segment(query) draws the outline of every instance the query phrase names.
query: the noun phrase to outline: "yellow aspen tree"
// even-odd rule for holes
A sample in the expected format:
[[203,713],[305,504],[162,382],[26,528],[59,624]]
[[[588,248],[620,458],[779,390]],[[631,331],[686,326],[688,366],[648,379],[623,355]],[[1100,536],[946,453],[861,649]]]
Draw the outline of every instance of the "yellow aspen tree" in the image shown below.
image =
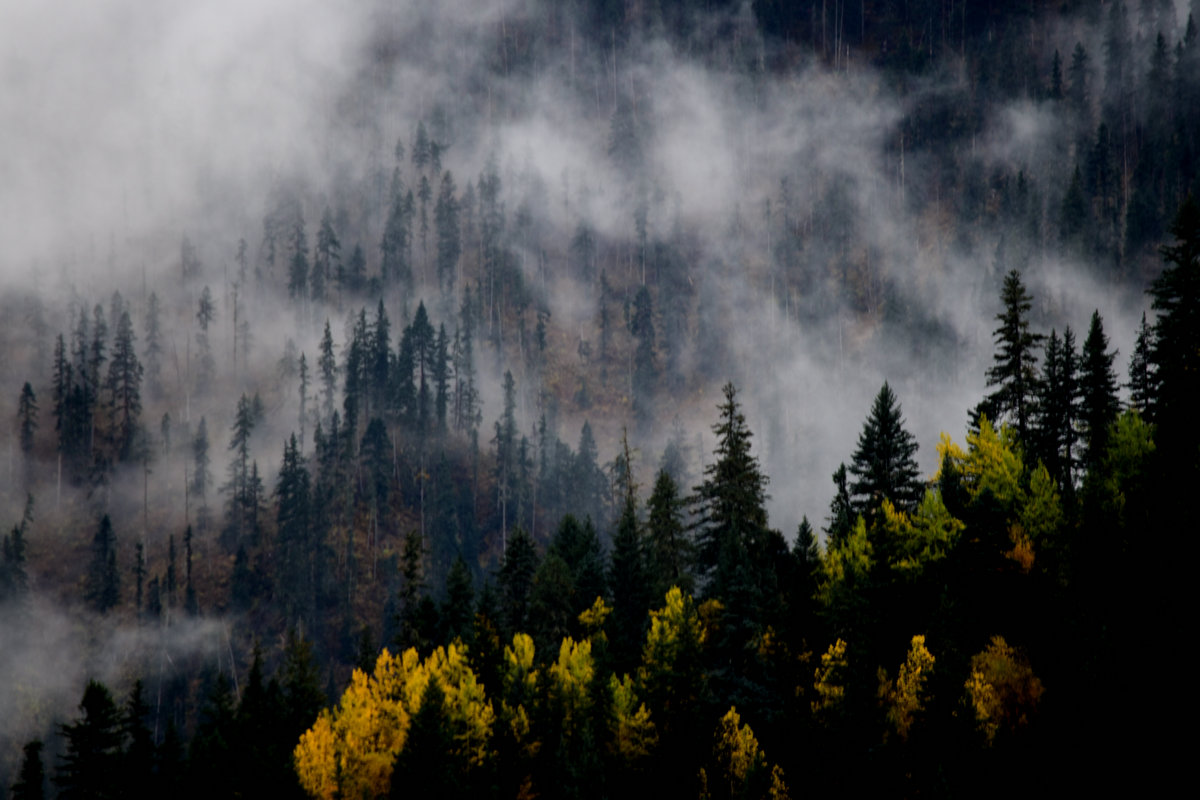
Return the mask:
[[925,645],[925,635],[916,635],[912,637],[909,651],[905,661],[901,666],[894,685],[889,682],[886,694],[888,702],[887,717],[889,725],[902,741],[907,741],[910,732],[918,716],[924,709],[926,682],[933,669],[935,659]]
[[1045,687],[1034,673],[1028,659],[999,636],[993,636],[988,646],[972,657],[970,665],[971,672],[965,684],[967,702],[974,713],[978,729],[990,747],[1000,735],[1011,735],[1027,725],[1035,714]]

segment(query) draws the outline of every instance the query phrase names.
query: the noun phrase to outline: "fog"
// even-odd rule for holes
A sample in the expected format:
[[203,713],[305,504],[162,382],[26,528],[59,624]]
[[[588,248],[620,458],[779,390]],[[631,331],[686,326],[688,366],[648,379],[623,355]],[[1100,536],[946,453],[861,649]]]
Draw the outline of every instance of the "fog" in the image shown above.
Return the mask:
[[[834,491],[829,475],[850,458],[874,397],[885,380],[896,390],[925,475],[932,474],[941,430],[962,442],[968,410],[984,396],[1002,275],[996,248],[1030,253],[1022,268],[1039,332],[1070,325],[1081,343],[1093,308],[1101,312],[1123,376],[1145,298],[1015,230],[980,223],[968,239],[954,235],[954,212],[938,200],[947,163],[1032,177],[1049,229],[1071,168],[1079,131],[1048,104],[1027,100],[1000,107],[955,153],[931,152],[904,141],[905,117],[940,97],[967,98],[962,64],[949,63],[899,92],[888,77],[852,54],[834,66],[792,53],[787,69],[755,69],[780,45],[757,39],[746,5],[725,22],[732,35],[701,58],[653,36],[605,51],[562,9],[542,37],[529,32],[545,10],[535,2],[361,3],[304,0],[206,3],[73,0],[56,6],[6,2],[0,42],[0,208],[7,233],[0,255],[0,284],[6,310],[40,297],[49,338],[70,331],[72,305],[106,304],[115,289],[131,304],[140,338],[149,291],[164,303],[166,400],[146,403],[146,426],[170,412],[179,444],[206,418],[215,483],[223,482],[229,428],[239,393],[259,391],[269,411],[255,448],[268,487],[297,414],[295,380],[281,381],[276,368],[289,338],[313,365],[324,318],[342,347],[354,307],[315,309],[302,321],[286,298],[284,267],[243,291],[251,319],[251,360],[232,367],[232,285],[238,239],[245,239],[255,269],[262,269],[263,220],[285,197],[298,203],[311,241],[324,208],[344,213],[343,258],[360,243],[375,273],[396,140],[410,148],[418,121],[445,119],[443,166],[453,172],[460,194],[490,164],[497,165],[509,225],[523,202],[534,215],[535,244],[515,243],[526,277],[551,311],[556,363],[570,375],[582,372],[575,343],[595,339],[596,289],[569,276],[570,240],[582,220],[594,229],[619,301],[631,297],[646,270],[635,250],[635,207],[648,197],[647,239],[672,242],[686,258],[686,281],[698,306],[680,357],[689,391],[668,398],[640,447],[639,480],[647,489],[675,417],[706,450],[692,453],[694,477],[711,454],[721,383],[736,382],[769,483],[771,523],[791,538],[802,515],[821,527]],[[17,673],[32,696],[51,697],[33,722],[5,732],[16,739],[68,711],[81,693],[85,675],[122,676],[147,633],[99,629],[86,655],[77,642],[84,620],[41,597],[32,610],[45,623],[24,650],[0,647],[0,686]],[[178,448],[147,477],[132,471],[114,478],[104,500],[161,562],[168,531],[182,530],[185,449]],[[32,379],[42,400],[42,435],[50,436],[49,363],[37,358],[33,331],[4,331],[11,352],[0,410],[12,420],[20,383]],[[30,536],[35,567],[78,533],[63,525],[94,500],[50,500],[54,464],[39,464],[41,518]],[[218,379],[202,393],[194,391],[195,301],[206,283],[219,304],[212,340]],[[602,461],[614,458],[627,412],[601,417],[565,404],[558,418],[560,436],[573,445],[585,418],[597,429]],[[1044,44],[1043,74],[1056,47],[1066,58],[1077,39],[1088,42],[1098,82],[1101,34],[1088,20],[1064,18]],[[475,355],[484,380],[484,443],[501,406],[500,377],[509,364],[480,342]],[[639,135],[640,159],[623,167],[610,154],[612,113],[626,102]],[[203,269],[197,281],[180,285],[180,240],[195,243]],[[802,253],[788,274],[777,257],[787,227],[799,231]],[[19,518],[24,493],[10,488],[0,500],[0,520]],[[522,384],[522,432],[536,422],[536,388]],[[209,641],[225,622],[200,622],[194,641]],[[0,695],[0,718],[21,717],[12,695]],[[389,299],[394,335],[404,322],[401,304]],[[143,493],[158,501],[147,513]]]

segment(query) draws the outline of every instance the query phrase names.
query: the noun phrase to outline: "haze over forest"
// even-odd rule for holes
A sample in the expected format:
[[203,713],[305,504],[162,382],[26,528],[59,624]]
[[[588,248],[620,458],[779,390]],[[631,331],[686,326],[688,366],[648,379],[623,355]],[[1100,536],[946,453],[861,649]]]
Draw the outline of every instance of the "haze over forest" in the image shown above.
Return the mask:
[[[688,499],[720,462],[719,410],[735,391],[765,483],[764,525],[793,546],[807,522],[826,559],[842,543],[835,472],[853,461],[864,425],[889,386],[915,443],[920,486],[938,487],[947,454],[938,437],[979,436],[979,410],[1018,426],[1004,404],[989,406],[1008,276],[1019,272],[1034,332],[1084,335],[1098,312],[1121,406],[1146,411],[1128,385],[1139,333],[1158,319],[1147,291],[1163,273],[1177,212],[1200,178],[1200,4],[1195,0],[1060,2],[544,2],[110,2],[46,9],[8,3],[0,33],[0,209],[7,233],[0,251],[0,523],[20,527],[25,588],[0,611],[0,785],[14,783],[26,741],[46,739],[48,771],[89,678],[120,688],[145,681],[160,745],[168,720],[191,736],[213,673],[245,682],[256,641],[269,672],[292,657],[289,630],[311,640],[320,687],[333,706],[365,650],[450,643],[447,599],[461,558],[472,596],[499,584],[510,540],[521,529],[545,556],[566,513],[589,519],[608,559],[630,496],[641,526],[661,468]],[[807,677],[843,629],[827,602],[793,654]],[[107,604],[93,566],[102,518],[111,522],[121,587]],[[315,497],[300,543],[286,544],[291,478]],[[1070,445],[1054,491],[1084,509],[1089,462],[1074,470]],[[709,518],[702,490],[677,513],[702,541]],[[414,616],[423,593],[444,609],[440,643]],[[699,567],[688,589],[713,600],[721,569]],[[1028,493],[1042,445],[1018,439]],[[777,742],[789,741],[783,722],[765,719],[764,743]],[[872,537],[883,512],[854,501]],[[85,399],[70,405],[71,374]],[[1064,510],[1074,531],[1089,517]]]

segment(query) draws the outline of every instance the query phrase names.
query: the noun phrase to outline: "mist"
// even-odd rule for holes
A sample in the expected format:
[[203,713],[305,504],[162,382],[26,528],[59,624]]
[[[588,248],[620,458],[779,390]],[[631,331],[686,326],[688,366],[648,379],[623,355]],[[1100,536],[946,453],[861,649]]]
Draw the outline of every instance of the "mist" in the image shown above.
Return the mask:
[[[494,167],[510,231],[523,208],[530,222],[511,244],[536,308],[549,311],[557,433],[573,444],[585,419],[596,429],[602,462],[616,457],[622,430],[635,430],[624,388],[611,388],[598,408],[578,408],[569,399],[589,368],[577,351],[597,341],[598,284],[580,279],[570,249],[578,225],[590,226],[618,309],[645,283],[657,286],[668,266],[655,256],[657,243],[682,256],[680,283],[694,309],[677,349],[682,386],[658,392],[654,423],[636,438],[638,483],[648,490],[675,419],[687,431],[693,480],[711,456],[721,384],[735,382],[769,483],[771,524],[791,539],[802,516],[821,528],[833,495],[832,472],[850,459],[873,398],[885,380],[896,391],[925,476],[933,475],[941,430],[962,442],[969,410],[985,395],[1002,275],[1018,266],[1034,299],[1033,324],[1041,333],[1070,326],[1081,340],[1093,309],[1100,310],[1123,376],[1146,300],[1137,281],[1118,282],[1084,258],[1064,255],[1050,235],[1079,145],[1081,125],[1044,100],[1002,103],[949,152],[911,141],[909,121],[942,104],[972,102],[965,65],[952,59],[904,85],[853,51],[831,64],[759,36],[749,3],[692,26],[713,45],[704,59],[676,39],[647,32],[605,49],[564,7],[538,35],[532,21],[546,11],[536,2],[363,3],[295,1],[189,3],[112,0],[47,10],[32,4],[8,4],[0,41],[0,215],[8,229],[0,261],[7,377],[0,412],[13,420],[20,383],[30,379],[43,399],[40,437],[51,437],[48,342],[70,332],[75,315],[122,292],[139,335],[151,291],[164,304],[164,397],[147,401],[142,422],[154,431],[169,413],[176,447],[163,444],[152,473],[121,466],[99,498],[61,489],[49,443],[37,449],[38,520],[30,536],[33,583],[56,588],[36,594],[22,648],[0,647],[0,686],[22,687],[0,697],[0,717],[12,720],[3,749],[68,716],[89,675],[117,681],[149,663],[160,645],[148,631],[117,628],[81,638],[90,621],[55,593],[80,583],[51,566],[58,552],[89,540],[73,522],[104,507],[129,542],[143,541],[152,571],[164,562],[168,535],[179,536],[200,501],[186,495],[188,443],[202,417],[210,435],[214,485],[223,483],[236,399],[259,392],[268,412],[253,442],[266,486],[274,486],[281,447],[300,417],[294,376],[279,373],[287,340],[313,365],[326,318],[341,356],[360,306],[371,316],[376,303],[335,300],[300,314],[286,296],[286,268],[264,260],[264,221],[285,206],[304,220],[310,241],[326,208],[339,220],[344,258],[361,244],[369,274],[378,274],[388,182],[395,166],[413,183],[409,159],[395,160],[397,141],[410,151],[418,123],[440,120],[441,161],[461,192]],[[985,211],[968,236],[957,235],[942,183],[951,168],[1026,177],[1036,189],[1040,232]],[[520,431],[531,434],[545,406],[534,376],[519,365],[515,332],[503,330],[498,351],[479,340],[484,448],[501,410],[503,372],[517,375]],[[386,298],[394,334],[422,300],[449,330],[468,274],[449,303],[438,296],[431,255],[416,259],[416,296]],[[218,312],[210,338],[219,368],[211,385],[197,389],[195,304],[202,286],[211,286]],[[1041,47],[1044,74],[1055,48],[1066,57],[1076,40],[1087,42],[1098,82],[1102,38],[1097,21],[1064,17]],[[9,460],[9,488],[0,494],[0,520],[19,518],[25,495],[14,475],[14,431],[6,427],[0,445]],[[217,617],[173,633],[181,650],[210,648],[232,622]],[[255,281],[234,298],[239,240],[245,240]],[[232,313],[242,301],[251,339],[240,361]],[[633,126],[636,153],[616,153],[614,118]],[[181,238],[195,245],[200,272],[184,280],[179,259]],[[629,338],[619,321],[617,355],[631,362]],[[36,326],[8,321],[40,302]],[[640,205],[648,248],[638,249]],[[214,490],[206,501],[217,516],[222,499]],[[23,696],[52,699],[24,707]]]

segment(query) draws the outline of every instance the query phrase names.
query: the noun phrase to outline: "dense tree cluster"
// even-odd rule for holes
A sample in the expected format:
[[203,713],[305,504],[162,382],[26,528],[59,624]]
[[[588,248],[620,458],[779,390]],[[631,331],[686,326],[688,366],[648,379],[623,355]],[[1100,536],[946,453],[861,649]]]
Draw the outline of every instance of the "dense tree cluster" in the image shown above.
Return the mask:
[[[536,73],[543,52],[572,47],[571,87],[592,106],[611,182],[580,190],[563,171],[562,205],[536,172],[464,151],[481,124],[443,97],[363,172],[316,189],[282,180],[267,189],[261,239],[171,234],[171,280],[99,302],[76,293],[14,349],[7,499],[26,503],[0,554],[0,619],[29,638],[37,598],[54,595],[101,632],[127,625],[157,642],[157,663],[108,686],[89,680],[77,714],[0,757],[0,775],[16,797],[174,795],[398,796],[419,789],[444,797],[786,796],[848,788],[890,794],[975,794],[979,775],[999,775],[994,791],[1118,756],[1130,730],[1152,728],[1155,704],[1139,700],[1113,712],[1099,699],[1145,668],[1138,636],[1170,630],[1188,558],[1137,571],[1147,532],[1168,530],[1200,468],[1200,440],[1191,417],[1200,369],[1200,242],[1197,32],[1162,3],[1107,3],[1086,25],[1068,14],[1051,35],[1030,3],[824,5],[759,1],[738,16],[730,3],[579,3],[564,17],[535,2],[503,23],[488,68],[507,83]],[[743,280],[771,299],[765,310],[815,337],[834,307],[854,333],[928,347],[933,361],[963,345],[882,266],[854,187],[841,175],[786,170],[761,190],[761,213],[741,207],[709,248],[652,165],[661,119],[635,80],[617,82],[618,63],[648,35],[714,63],[757,99],[762,79],[812,55],[835,79],[850,61],[875,62],[901,101],[880,157],[899,187],[893,200],[954,258],[991,251],[979,282],[996,287],[992,358],[962,444],[943,434],[933,475],[924,475],[901,407],[897,367],[872,398],[846,398],[866,414],[857,442],[846,442],[824,530],[777,531],[767,513],[770,498],[796,489],[767,475],[765,451],[790,447],[772,426],[756,440],[738,389],[772,379],[738,363],[728,288]],[[1084,262],[1101,285],[1150,291],[1131,354],[1117,353],[1099,312],[1070,321],[1041,291],[1051,263]],[[973,141],[999,102],[1025,101],[1062,125],[1022,167],[977,156]],[[724,381],[708,446],[693,445],[675,412],[712,414],[711,391]],[[175,643],[211,617],[223,619],[221,642],[184,653]],[[586,200],[611,191],[624,218],[608,219]],[[934,93],[920,87],[950,70],[956,77]],[[277,342],[273,315],[289,319]],[[1050,747],[1078,743],[1078,757]],[[504,114],[521,100],[496,98]]]

